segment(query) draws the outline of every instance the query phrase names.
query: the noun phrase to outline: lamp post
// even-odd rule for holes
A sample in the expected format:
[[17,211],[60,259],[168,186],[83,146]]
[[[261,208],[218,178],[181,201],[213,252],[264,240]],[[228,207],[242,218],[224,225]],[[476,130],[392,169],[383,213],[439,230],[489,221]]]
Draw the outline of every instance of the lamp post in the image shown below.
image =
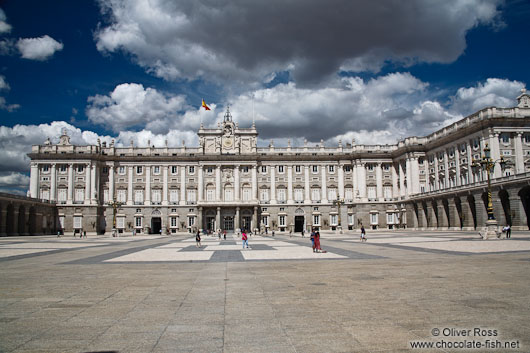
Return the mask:
[[337,200],[333,200],[333,205],[338,207],[338,229],[340,234],[342,234],[341,217],[341,205],[344,204],[344,200],[340,199],[335,199]]
[[491,171],[493,171],[496,164],[498,162],[502,170],[504,170],[508,164],[502,157],[497,160],[492,160],[489,146],[488,147],[488,143],[483,150],[484,153],[481,159],[477,160],[473,160],[472,165],[473,169],[478,169],[486,171],[487,177],[487,211],[488,219],[486,222],[486,231],[484,235],[483,234],[483,239],[487,239],[497,237],[498,223],[494,216],[492,199],[491,186],[491,176],[490,178]]
[[116,218],[117,210],[121,205],[122,207],[123,203],[113,200],[113,201],[108,203],[109,206],[113,208],[113,221],[112,226],[113,224],[112,230],[113,236],[116,236]]

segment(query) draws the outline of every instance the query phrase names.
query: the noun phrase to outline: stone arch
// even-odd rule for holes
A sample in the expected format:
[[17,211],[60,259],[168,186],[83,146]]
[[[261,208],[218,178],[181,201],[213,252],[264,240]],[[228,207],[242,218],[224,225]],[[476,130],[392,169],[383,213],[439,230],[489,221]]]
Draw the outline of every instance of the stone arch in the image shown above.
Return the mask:
[[37,232],[37,218],[35,206],[31,206],[29,210],[28,229],[30,235],[35,235]]
[[464,225],[463,224],[463,213],[461,201],[460,197],[455,197],[454,200],[456,211],[457,211],[458,223],[460,227],[460,229],[463,229]]
[[427,203],[424,200],[422,203],[422,207],[424,215],[425,222],[424,227],[429,227],[430,223],[430,215],[429,215]]
[[[526,225],[530,231],[530,186],[526,186],[520,190],[518,194],[521,199],[521,201],[525,215],[526,215]],[[523,222],[521,222],[521,226],[523,226]]]
[[159,209],[154,209],[152,212],[152,216],[158,217],[162,215]]
[[17,222],[18,228],[18,234],[21,235],[26,233],[26,210],[24,206],[25,205],[20,205],[19,207],[18,220],[18,224]]
[[452,224],[451,223],[451,219],[449,209],[449,205],[448,200],[444,198],[442,201],[443,208],[445,215],[444,215],[447,222],[447,225],[445,225],[449,228],[451,228]]
[[503,189],[499,191],[498,196],[500,200],[502,207],[503,212],[506,220],[506,223],[512,226],[512,219],[509,196],[508,192],[504,189]]
[[15,232],[15,224],[14,207],[12,203],[7,204],[6,213],[6,234],[9,235],[13,235]]
[[298,208],[295,210],[295,214],[298,215],[304,215],[305,213],[303,209],[302,208]]
[[473,195],[470,195],[467,197],[467,201],[469,205],[469,207],[471,211],[472,216],[473,224],[474,229],[476,230],[477,226],[477,214],[476,210],[475,199]]

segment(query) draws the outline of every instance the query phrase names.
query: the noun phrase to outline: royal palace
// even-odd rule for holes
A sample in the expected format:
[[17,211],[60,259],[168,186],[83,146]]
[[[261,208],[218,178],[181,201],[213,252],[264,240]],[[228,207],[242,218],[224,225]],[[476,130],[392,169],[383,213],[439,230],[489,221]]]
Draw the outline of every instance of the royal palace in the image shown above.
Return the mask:
[[[32,147],[31,157],[30,197],[49,201],[56,204],[57,226],[65,232],[107,233],[111,232],[165,234],[222,229],[233,232],[243,228],[254,231],[299,232],[315,227],[326,230],[346,231],[360,228],[361,224],[370,229],[478,229],[484,226],[488,218],[488,190],[491,190],[492,211],[499,225],[511,224],[513,229],[527,229],[530,212],[530,97],[524,89],[515,108],[487,107],[425,137],[409,137],[393,145],[364,145],[340,142],[335,146],[308,144],[301,146],[275,146],[272,140],[268,147],[257,147],[258,132],[255,125],[243,128],[234,122],[228,109],[222,122],[215,128],[200,127],[198,133],[199,147],[146,146],[116,147],[113,142],[82,146],[72,144],[65,131],[56,145],[49,141]],[[37,219],[36,234],[40,228],[41,221]]]

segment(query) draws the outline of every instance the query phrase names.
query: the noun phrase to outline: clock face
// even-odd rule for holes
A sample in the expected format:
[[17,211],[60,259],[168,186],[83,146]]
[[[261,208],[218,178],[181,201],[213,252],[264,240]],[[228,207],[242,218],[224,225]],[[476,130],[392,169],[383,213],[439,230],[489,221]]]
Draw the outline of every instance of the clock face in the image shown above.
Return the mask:
[[223,145],[224,143],[224,146],[228,148],[232,146],[232,140],[230,139],[225,139]]

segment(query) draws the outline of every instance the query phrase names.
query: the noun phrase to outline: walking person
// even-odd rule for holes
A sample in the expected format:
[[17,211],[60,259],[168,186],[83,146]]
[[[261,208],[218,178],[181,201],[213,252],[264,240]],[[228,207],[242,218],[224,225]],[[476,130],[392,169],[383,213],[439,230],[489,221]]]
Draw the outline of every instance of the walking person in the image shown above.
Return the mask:
[[201,244],[201,239],[200,232],[201,231],[197,230],[196,237],[196,247],[200,247],[198,248],[202,247]]
[[248,242],[248,238],[245,230],[243,228],[242,233],[242,246],[244,250],[245,246],[247,247],[245,248],[249,248]]
[[315,239],[316,233],[314,228],[313,228],[311,233],[310,236],[310,240],[311,238],[313,252],[315,252],[316,248],[315,250]]
[[361,234],[360,239],[361,243],[362,241],[366,241],[366,233],[365,229],[363,225],[361,225]]
[[301,232],[301,237],[304,238],[305,236],[305,232],[303,228]]
[[225,241],[226,239],[226,232],[227,234],[226,230],[223,230],[223,235]]
[[218,239],[221,240],[221,229],[218,229],[217,234],[218,232]]
[[317,253],[321,252],[320,241],[320,235],[319,231],[316,231],[314,239],[315,245],[315,249]]
[[507,223],[506,230],[506,237],[507,239],[511,238],[511,226],[508,224]]

